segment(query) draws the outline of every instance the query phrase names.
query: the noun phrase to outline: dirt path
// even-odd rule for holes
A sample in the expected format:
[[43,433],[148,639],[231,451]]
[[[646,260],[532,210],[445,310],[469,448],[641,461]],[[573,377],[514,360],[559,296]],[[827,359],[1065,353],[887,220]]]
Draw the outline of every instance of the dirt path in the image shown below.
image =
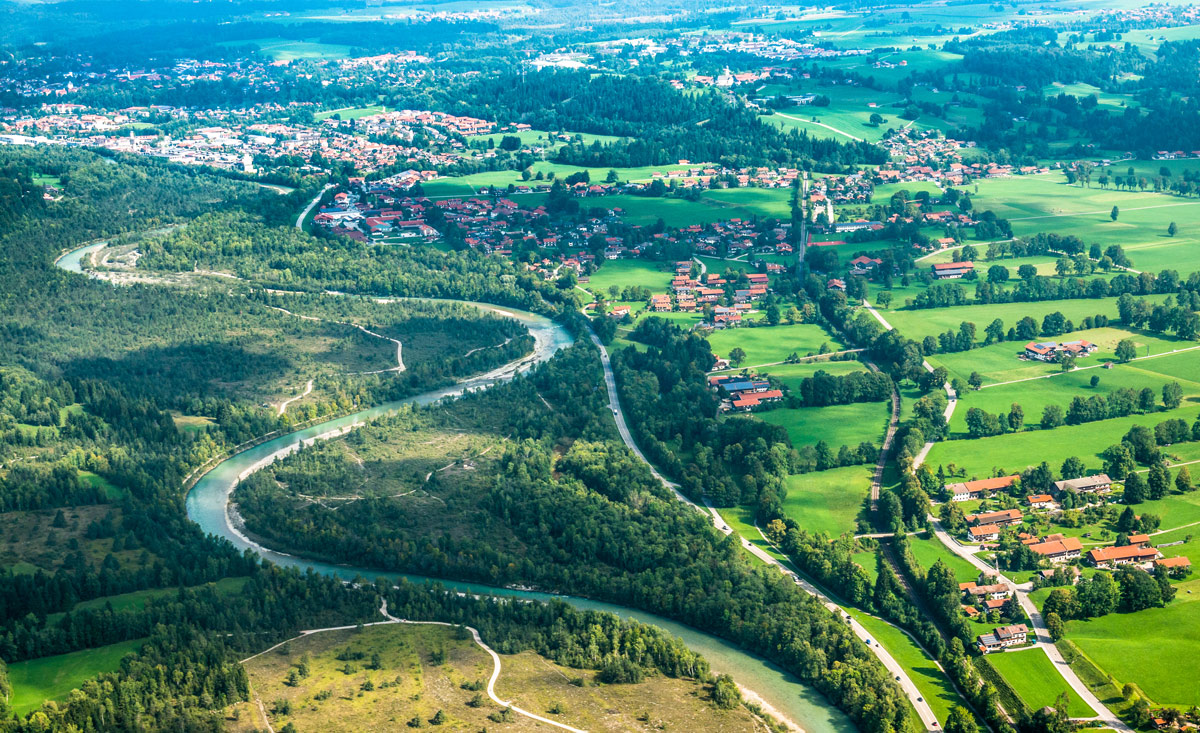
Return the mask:
[[[486,690],[489,697],[493,702],[518,714],[548,725],[574,733],[587,733],[587,731],[555,721],[525,710],[499,697],[493,690],[502,670],[502,663],[498,654],[482,641],[480,634],[474,627],[462,626],[469,631],[475,643],[493,659],[493,669]],[[364,627],[399,624],[428,625],[455,628],[459,625],[446,622],[430,621],[415,621],[398,618],[388,612],[386,599],[383,599],[379,610],[386,620],[361,624]],[[300,638],[320,633],[356,629],[360,625],[355,624],[300,631],[300,635],[284,641],[240,661],[242,665],[256,658]],[[258,707],[269,730],[273,732],[261,699],[256,698]]]
[[309,379],[306,384],[305,390],[300,394],[284,401],[278,406],[278,415],[283,416],[288,405],[301,399],[311,393],[313,388],[313,380]]

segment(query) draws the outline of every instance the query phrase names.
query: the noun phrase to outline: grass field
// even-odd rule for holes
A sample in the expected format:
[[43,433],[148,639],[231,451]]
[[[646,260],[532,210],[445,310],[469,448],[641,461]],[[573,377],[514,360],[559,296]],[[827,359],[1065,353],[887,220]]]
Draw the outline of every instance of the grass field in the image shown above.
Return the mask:
[[998,671],[1030,709],[1035,711],[1046,706],[1052,706],[1062,693],[1068,693],[1069,702],[1068,713],[1070,717],[1094,717],[1095,712],[1072,692],[1045,652],[1035,648],[1021,651],[987,655],[985,661]]
[[673,269],[668,269],[671,265],[665,262],[656,262],[640,259],[605,260],[598,270],[590,276],[590,281],[582,285],[585,289],[602,293],[606,299],[609,298],[608,290],[611,285],[621,289],[632,286],[640,286],[648,288],[655,293],[666,293],[674,274]]
[[812,360],[791,364],[780,364],[758,370],[759,374],[767,375],[777,378],[790,389],[799,390],[801,381],[805,378],[810,377],[818,371],[824,371],[830,374],[839,376],[857,372],[866,371],[866,367],[859,361],[837,361]]
[[954,463],[970,477],[980,478],[992,475],[994,469],[1002,469],[1007,472],[1017,472],[1044,460],[1057,469],[1068,456],[1079,456],[1090,470],[1102,468],[1102,460],[1099,454],[1120,439],[1134,424],[1152,427],[1163,420],[1179,418],[1191,423],[1200,411],[1195,405],[1191,404],[1172,411],[1112,419],[1072,426],[1063,426],[1050,431],[1035,430],[967,441],[956,440],[939,442],[930,451],[926,462],[933,468]]
[[86,650],[10,664],[7,671],[14,691],[9,701],[14,713],[22,716],[40,707],[44,700],[64,701],[69,692],[99,674],[116,670],[122,658],[140,647],[144,640],[134,640]]
[[843,344],[824,330],[821,326],[813,324],[794,324],[768,327],[726,329],[709,334],[708,340],[713,352],[724,357],[735,347],[741,347],[746,353],[745,366],[764,364],[783,361],[793,353],[803,356],[817,353],[824,343],[831,352],[846,348]]
[[262,54],[275,61],[290,61],[302,59],[313,59],[320,60],[349,58],[351,46],[339,44],[329,44],[312,41],[305,41],[276,37],[242,41],[225,42],[220,45],[233,46],[253,45],[257,47]]
[[[462,686],[489,679],[493,665],[487,654],[470,640],[448,627],[387,625],[352,631],[326,632],[291,641],[281,653],[269,652],[246,663],[253,689],[263,699],[275,730],[291,722],[299,730],[346,731],[403,729],[417,719],[422,727],[472,731],[497,727],[488,717],[501,709],[482,694]],[[604,685],[595,682],[596,672],[562,667],[532,652],[501,656],[502,668],[495,694],[525,709],[569,725],[592,730],[650,730],[671,725],[695,730],[754,731],[757,723],[745,708],[723,711],[710,704],[708,688],[696,681],[652,675],[638,684]],[[231,730],[250,731],[262,718],[251,704],[236,706],[241,714]],[[502,730],[526,731],[545,730],[547,726],[513,714]],[[285,677],[308,653],[310,674],[295,686],[285,685]],[[348,665],[335,656],[345,649],[364,654],[363,660]],[[380,669],[368,669],[372,654],[379,654]],[[278,700],[290,702],[290,713],[279,712]],[[446,718],[441,724],[429,722],[439,710]]]
[[319,121],[332,117],[336,115],[342,120],[356,120],[363,117],[382,113],[387,111],[386,107],[382,105],[372,105],[372,106],[352,108],[342,108],[320,112],[313,115],[314,120]]
[[[1118,317],[1116,297],[1099,299],[1086,299],[957,306],[941,308],[915,309],[903,308],[904,303],[893,302],[892,309],[884,313],[885,319],[909,338],[920,340],[928,335],[936,336],[948,330],[957,330],[962,322],[974,322],[977,327],[977,336],[982,341],[984,328],[998,317],[1003,322],[1006,330],[1026,316],[1036,319],[1040,325],[1045,315],[1059,311],[1068,319],[1078,323],[1087,317],[1102,314],[1114,320]],[[1165,295],[1146,296],[1146,301],[1157,304],[1162,301]],[[973,293],[973,286],[967,285],[968,294]]]
[[856,530],[856,519],[863,510],[864,500],[869,495],[873,466],[851,466],[823,471],[789,476],[787,480],[787,497],[783,503],[784,513],[810,532],[824,532],[832,536]]
[[880,445],[890,416],[890,401],[792,409],[780,408],[756,414],[756,418],[785,428],[792,443],[797,448],[823,440],[836,452],[841,445],[854,447],[863,442]]
[[905,670],[933,711],[938,720],[944,725],[953,706],[966,706],[947,677],[933,660],[906,633],[887,623],[860,611],[850,611],[854,617],[893,657]]
[[1076,644],[1093,661],[1122,684],[1131,682],[1137,685],[1155,705],[1175,705],[1187,710],[1195,701],[1195,681],[1200,674],[1200,601],[1193,591],[1200,590],[1200,581],[1192,580],[1181,585],[1176,600],[1166,607],[1143,610],[1133,614],[1117,613],[1085,621],[1069,621],[1067,638]]
[[909,544],[914,557],[919,565],[927,570],[935,564],[939,559],[948,565],[960,582],[975,581],[980,573],[974,566],[951,551],[934,536],[926,534],[909,537]]

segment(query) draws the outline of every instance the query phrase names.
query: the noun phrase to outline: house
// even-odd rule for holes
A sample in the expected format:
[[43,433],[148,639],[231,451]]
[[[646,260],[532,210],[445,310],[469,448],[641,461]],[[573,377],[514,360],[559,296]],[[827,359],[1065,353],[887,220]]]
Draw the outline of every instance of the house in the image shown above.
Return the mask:
[[1142,548],[1150,547],[1150,538],[1148,534],[1142,533],[1128,535],[1129,544],[1133,546],[1144,547]]
[[834,278],[827,281],[827,289],[845,292],[846,288],[845,282],[840,279]]
[[672,309],[670,298],[668,295],[654,295],[651,299],[651,308],[656,312],[668,312]]
[[630,314],[630,306],[623,305],[613,307],[609,313],[610,317],[617,318],[622,318]]
[[1002,584],[990,584],[992,585],[975,586],[967,590],[967,594],[977,601],[982,600],[1000,600],[1007,599],[1011,594],[1011,590],[1006,586]]
[[1098,349],[1096,344],[1083,340],[1068,342],[1031,342],[1025,346],[1023,356],[1028,359],[1047,362],[1058,362],[1067,356],[1078,357],[1088,357]]
[[969,524],[978,525],[994,524],[1002,527],[1020,523],[1023,518],[1023,513],[1018,509],[1009,509],[1000,511],[984,513],[973,515],[969,515],[965,518]]
[[1026,497],[1031,508],[1037,510],[1051,510],[1057,507],[1051,495],[1047,494],[1039,494]]
[[1109,569],[1125,565],[1147,565],[1162,556],[1157,549],[1130,545],[1119,547],[1104,547],[1088,551],[1088,560],[1094,567]]
[[[1074,566],[1067,566],[1063,569],[1070,578],[1071,583],[1074,584],[1078,581],[1080,574],[1079,570]],[[1038,573],[1044,580],[1052,580],[1057,570],[1058,569],[1048,569],[1038,571]]]
[[932,265],[932,269],[934,276],[938,279],[959,279],[970,273],[974,272],[974,263],[969,261],[964,262],[938,263]]
[[979,636],[977,640],[980,651],[985,654],[1004,649],[1009,647],[1026,643],[1029,629],[1023,624],[1017,624],[996,628],[992,633]]
[[1190,573],[1191,564],[1189,558],[1180,556],[1178,557],[1163,558],[1155,560],[1155,565],[1166,569],[1170,577],[1183,577]]
[[864,275],[875,271],[882,263],[882,259],[868,257],[864,255],[856,258],[850,261],[850,273],[856,275]]
[[1084,477],[1055,481],[1055,493],[1060,494],[1067,491],[1076,494],[1106,493],[1112,490],[1112,482],[1108,474],[1098,474]]
[[766,390],[761,392],[744,392],[736,396],[732,401],[732,406],[736,409],[743,411],[748,411],[765,403],[776,402],[782,400],[784,394],[779,390]]
[[992,524],[984,525],[972,527],[968,530],[971,540],[976,542],[995,541],[999,539],[1001,529],[998,525]]
[[951,495],[953,501],[958,502],[985,498],[988,494],[1011,487],[1019,477],[1018,475],[1010,475],[960,483],[948,484],[944,487],[945,491]]
[[1082,550],[1081,540],[1073,537],[1065,538],[1060,535],[1055,535],[1040,542],[1028,545],[1030,550],[1055,564],[1062,563],[1080,557]]

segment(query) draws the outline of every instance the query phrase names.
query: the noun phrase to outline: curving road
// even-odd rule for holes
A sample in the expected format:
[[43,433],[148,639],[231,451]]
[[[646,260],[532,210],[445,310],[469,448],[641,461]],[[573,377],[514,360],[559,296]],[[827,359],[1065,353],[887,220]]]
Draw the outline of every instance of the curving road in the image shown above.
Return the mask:
[[[982,572],[996,577],[1014,593],[1022,609],[1030,619],[1036,638],[1036,646],[1045,652],[1074,693],[1093,709],[1098,719],[1103,725],[1120,733],[1133,733],[1133,729],[1128,726],[1099,700],[1083,682],[1069,665],[1053,642],[1042,616],[1029,596],[1030,584],[1019,585],[1000,573],[998,569],[984,562],[975,555],[975,549],[964,546],[946,532],[937,518],[931,515],[929,519],[935,535],[946,547]],[[944,386],[949,402],[944,414],[948,424],[957,404],[957,395],[948,382]],[[913,470],[921,466],[934,444],[932,441],[926,443],[914,459]],[[864,299],[861,304],[888,330],[894,329],[873,306]],[[927,360],[922,363],[926,370],[932,372],[933,368]]]
[[328,183],[323,188],[312,200],[304,210],[299,214],[294,226],[299,229],[303,229],[304,220],[309,214],[319,203],[322,196],[329,190],[335,187],[335,183]]
[[[876,642],[871,641],[872,635],[842,608],[819,589],[773,556],[739,535],[742,547],[765,563],[778,569],[804,591],[818,598],[829,611],[846,621],[856,636],[865,643],[894,678],[917,711],[926,730],[939,731],[937,719],[932,710],[906,672],[890,653]],[[633,438],[620,403],[615,379],[608,352],[595,333],[589,331],[592,342],[599,349],[610,406],[621,438],[629,450],[647,465],[653,476],[679,500],[706,514],[717,529],[728,536],[734,533],[718,512],[707,500],[702,507],[681,493],[678,485],[662,476],[643,454]]]

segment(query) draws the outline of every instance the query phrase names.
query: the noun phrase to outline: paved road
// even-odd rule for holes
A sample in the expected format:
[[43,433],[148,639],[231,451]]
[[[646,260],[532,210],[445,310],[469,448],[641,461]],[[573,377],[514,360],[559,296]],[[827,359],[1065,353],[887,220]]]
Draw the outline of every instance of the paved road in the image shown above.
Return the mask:
[[[1078,697],[1089,705],[1105,725],[1121,733],[1132,733],[1132,729],[1122,721],[1093,694],[1071,668],[1051,639],[1042,616],[1028,595],[1030,589],[1029,585],[1019,586],[1004,576],[995,568],[976,557],[973,550],[959,543],[944,530],[939,520],[931,516],[931,524],[938,539],[952,551],[982,571],[999,577],[1001,581],[1011,589],[1023,611],[1029,616],[1037,639],[1037,646],[1043,650],[1055,665],[1064,679]],[[957,395],[948,382],[944,387],[949,400],[945,413],[945,417],[948,424],[957,404]],[[928,442],[914,459],[914,470],[923,463],[934,443]],[[888,331],[893,327],[864,299],[863,304]],[[927,371],[933,372],[932,366],[927,361],[922,364]]]
[[[896,680],[917,711],[926,729],[930,731],[939,731],[938,722],[930,707],[905,671],[888,651],[872,640],[872,635],[820,590],[768,553],[752,543],[745,537],[739,536],[741,544],[745,549],[769,565],[776,567],[795,582],[798,587],[816,597],[833,613],[847,622],[857,637],[865,642],[875,655]],[[681,501],[708,515],[715,527],[727,536],[734,532],[721,517],[718,511],[707,502],[702,506],[680,493],[678,485],[662,476],[645,457],[633,439],[620,404],[614,375],[607,350],[595,334],[591,333],[591,339],[600,351],[610,408],[613,413],[620,436],[630,451],[647,464],[652,474]]]
[[1132,729],[1106,707],[1078,677],[1053,642],[1043,617],[1029,597],[1030,584],[1018,585],[995,568],[977,557],[973,548],[963,545],[945,531],[939,520],[930,516],[932,527],[937,538],[957,555],[985,573],[996,577],[1014,593],[1023,611],[1029,616],[1037,641],[1037,645],[1050,659],[1074,693],[1092,709],[1103,726],[1122,733],[1134,733]]
[[335,187],[335,184],[329,183],[318,193],[305,209],[300,213],[295,223],[295,227],[299,229],[303,229],[304,220],[308,215],[320,202],[321,197],[329,190]]

